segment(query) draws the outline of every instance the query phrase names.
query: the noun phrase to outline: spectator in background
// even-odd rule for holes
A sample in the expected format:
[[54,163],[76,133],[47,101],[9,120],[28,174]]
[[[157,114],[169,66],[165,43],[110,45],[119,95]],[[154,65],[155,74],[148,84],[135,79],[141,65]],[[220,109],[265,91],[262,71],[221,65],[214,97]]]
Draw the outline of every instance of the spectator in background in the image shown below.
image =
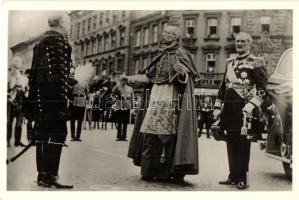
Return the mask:
[[[27,120],[27,139],[29,142],[34,139],[33,126],[34,123],[33,122],[27,115],[28,111],[27,109],[31,109],[29,107],[30,102],[28,102],[29,86],[28,86],[25,92],[25,103],[24,107],[25,111],[25,117]],[[30,75],[31,71],[32,70],[28,69],[25,72],[26,77],[27,75],[28,80],[30,79]]]
[[21,142],[22,126],[24,119],[24,105],[26,97],[25,96],[26,91],[28,87],[28,79],[22,72],[22,61],[21,57],[17,56],[13,58],[13,64],[10,71],[8,79],[8,102],[7,109],[8,107],[7,114],[8,112],[7,127],[7,147],[11,146],[10,142],[12,135],[12,130],[13,122],[14,118],[16,118],[15,129],[15,139],[14,144],[16,147],[19,146],[26,146]]
[[[87,88],[83,86],[79,81],[72,89],[72,94],[73,100],[71,105],[70,106],[70,116],[71,136],[71,141],[82,141],[80,137],[81,137],[81,134],[82,124],[85,112],[86,103],[88,92]],[[77,120],[77,130],[75,124],[75,123]]]
[[208,96],[207,95],[204,99],[204,101],[203,105],[200,110],[199,115],[199,128],[198,137],[200,137],[202,133],[203,127],[205,127],[206,131],[207,138],[209,139],[210,137],[210,130],[212,122],[213,115],[212,114],[212,98]]
[[86,122],[88,122],[89,131],[90,130],[92,130],[92,108],[94,95],[93,91],[90,91],[90,94],[89,92],[87,96],[86,107],[85,114],[84,123],[83,125],[84,127],[85,130],[87,126],[86,127]]
[[130,118],[130,110],[132,106],[132,100],[134,99],[134,95],[133,88],[127,85],[128,79],[125,77],[121,77],[119,83],[114,89],[112,92],[116,95],[117,100],[115,104],[114,120],[117,124],[117,136],[116,141],[126,141],[127,139],[127,126],[129,122]]

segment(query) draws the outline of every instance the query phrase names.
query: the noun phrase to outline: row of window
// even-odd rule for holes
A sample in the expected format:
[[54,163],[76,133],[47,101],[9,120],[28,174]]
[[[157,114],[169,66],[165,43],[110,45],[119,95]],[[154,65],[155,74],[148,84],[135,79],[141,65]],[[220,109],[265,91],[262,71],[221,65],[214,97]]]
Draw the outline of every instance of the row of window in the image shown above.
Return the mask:
[[[137,29],[135,32],[135,40],[134,45],[135,47],[139,47],[142,45],[147,45],[150,43],[157,43],[158,41],[159,30],[158,29],[158,24],[155,24],[150,27],[146,27],[142,29]],[[208,18],[207,21],[207,37],[210,38],[218,38],[219,36],[219,19],[217,18]],[[188,38],[192,38],[196,36],[196,20],[194,19],[185,19],[185,37]],[[241,31],[241,27],[242,21],[241,17],[232,17],[231,20],[231,35],[234,36]],[[261,23],[261,32],[265,32],[269,33],[270,31],[270,24],[271,20],[270,17],[261,17],[260,21]],[[162,32],[167,25],[167,22],[164,22],[162,26]],[[151,38],[150,36],[151,33]]]
[[[157,54],[158,53],[154,53],[154,54],[145,55],[141,56],[136,56],[134,59],[134,73],[137,74],[143,69],[148,66],[148,65],[153,59]],[[217,65],[216,60],[217,60],[216,57],[217,55],[213,53],[208,53],[205,55],[206,59],[205,65],[206,69],[206,72],[209,73],[214,73]],[[230,57],[235,57],[236,55],[235,53],[231,53],[227,56]]]
[[[215,38],[219,37],[219,20],[216,16],[211,18],[207,18],[207,28],[206,33],[208,38]],[[192,19],[186,19],[185,22],[185,35],[187,38],[191,38],[196,36],[196,19],[194,18]],[[233,36],[241,31],[241,27],[242,21],[241,17],[232,17],[230,23],[230,31],[232,35]],[[261,28],[261,32],[265,32],[270,33],[270,28],[271,18],[267,16],[262,16],[260,19]]]
[[[142,45],[149,45],[150,43],[153,44],[158,42],[159,30],[159,24],[153,24],[152,26],[148,26],[141,29],[137,29],[135,32],[135,40],[134,45],[135,47],[139,47]],[[167,21],[163,21],[161,25],[161,32],[168,26],[168,22]]]
[[81,55],[86,56],[92,55],[110,50],[120,47],[121,47],[125,46],[126,28],[122,28],[117,31],[111,31],[110,33],[106,33],[100,36],[82,43],[80,44],[81,46]]
[[106,10],[108,11],[100,12],[100,13],[88,18],[89,19],[83,20],[83,21],[76,24],[76,37],[78,38],[94,31],[98,29],[99,28],[105,27],[112,24],[115,24],[120,21],[125,19],[126,17],[126,11],[114,11]]
[[[97,74],[99,74],[103,72],[105,70],[107,74],[122,73],[124,72],[125,68],[125,57],[124,53],[113,58],[103,60],[94,62],[94,66],[95,65],[97,70]],[[91,60],[90,62],[92,62]]]

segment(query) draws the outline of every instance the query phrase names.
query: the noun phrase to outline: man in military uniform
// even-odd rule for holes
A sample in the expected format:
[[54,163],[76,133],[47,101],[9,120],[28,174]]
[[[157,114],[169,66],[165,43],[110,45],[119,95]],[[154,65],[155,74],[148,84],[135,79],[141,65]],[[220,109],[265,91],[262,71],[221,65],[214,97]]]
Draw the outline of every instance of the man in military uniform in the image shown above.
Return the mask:
[[214,118],[217,119],[220,117],[220,125],[223,130],[226,130],[227,135],[226,139],[229,168],[230,173],[227,179],[223,181],[219,181],[219,184],[232,185],[237,185],[237,189],[245,189],[249,187],[248,178],[248,170],[250,155],[250,149],[251,141],[247,137],[247,136],[241,133],[241,129],[243,122],[243,113],[248,115],[258,110],[262,103],[265,95],[265,89],[268,78],[265,66],[265,62],[262,58],[253,56],[250,52],[250,48],[252,44],[252,38],[248,33],[240,32],[236,37],[236,50],[239,55],[235,58],[230,58],[225,61],[227,66],[224,79],[220,87],[214,108]]
[[115,121],[117,124],[117,136],[116,141],[126,141],[127,139],[127,124],[130,123],[130,110],[132,106],[132,101],[134,98],[134,93],[133,88],[127,85],[128,80],[126,77],[122,77],[119,81],[119,85],[118,85],[114,88],[114,92],[117,96],[117,100],[115,104],[115,109],[116,109],[114,114],[115,116]]
[[[82,124],[84,116],[87,98],[88,93],[87,89],[84,84],[83,84],[79,82],[72,88],[72,96],[73,100],[69,107],[70,113],[71,136],[71,141],[82,141],[80,137],[81,135]],[[75,123],[77,120],[77,130],[75,124]]]
[[28,116],[35,121],[36,131],[36,159],[38,175],[37,180],[38,185],[47,187],[64,188],[73,188],[73,186],[65,184],[59,179],[58,174],[61,153],[67,134],[67,127],[66,122],[68,118],[67,114],[68,94],[69,87],[76,83],[70,76],[70,69],[72,65],[71,60],[71,47],[67,38],[69,27],[69,21],[68,17],[65,13],[59,12],[54,14],[48,19],[48,23],[50,30],[45,33],[40,41],[34,48],[31,72],[29,83],[30,90],[29,93],[30,107]]

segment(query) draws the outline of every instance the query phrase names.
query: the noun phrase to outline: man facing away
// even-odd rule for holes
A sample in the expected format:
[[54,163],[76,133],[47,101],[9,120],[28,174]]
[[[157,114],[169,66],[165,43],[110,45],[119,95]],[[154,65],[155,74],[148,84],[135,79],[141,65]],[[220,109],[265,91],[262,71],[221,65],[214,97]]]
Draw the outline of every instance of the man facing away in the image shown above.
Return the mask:
[[135,165],[141,166],[141,171],[142,179],[146,181],[156,179],[160,179],[182,183],[184,182],[184,176],[188,174],[198,174],[198,151],[197,128],[197,119],[195,109],[195,102],[193,97],[194,87],[194,80],[198,73],[197,72],[190,53],[185,49],[179,46],[180,34],[180,30],[174,26],[166,27],[161,36],[161,49],[160,53],[145,70],[145,74],[132,76],[128,77],[128,84],[144,87],[143,98],[141,102],[141,107],[137,115],[134,129],[129,148],[128,156],[132,158]]
[[70,86],[73,86],[75,81],[70,76],[70,69],[72,65],[71,60],[71,52],[72,50],[67,37],[69,29],[69,21],[67,13],[57,12],[48,19],[48,23],[50,30],[45,33],[40,41],[34,48],[33,59],[29,84],[30,88],[29,95],[29,99],[32,103],[29,115],[35,122],[36,136],[36,160],[38,175],[37,180],[37,184],[44,187],[67,188],[73,188],[73,185],[69,185],[64,183],[60,180],[58,175],[60,159],[62,150],[67,134],[67,127],[66,122],[68,118],[67,115],[68,91]]

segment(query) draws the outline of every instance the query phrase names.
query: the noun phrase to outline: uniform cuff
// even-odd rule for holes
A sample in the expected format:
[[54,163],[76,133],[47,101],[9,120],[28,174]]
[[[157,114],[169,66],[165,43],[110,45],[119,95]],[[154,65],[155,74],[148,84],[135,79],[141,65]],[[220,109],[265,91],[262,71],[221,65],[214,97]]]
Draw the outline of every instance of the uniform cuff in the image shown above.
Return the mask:
[[260,98],[256,96],[255,96],[250,100],[250,104],[251,103],[257,107],[260,107],[263,102],[264,101]]

